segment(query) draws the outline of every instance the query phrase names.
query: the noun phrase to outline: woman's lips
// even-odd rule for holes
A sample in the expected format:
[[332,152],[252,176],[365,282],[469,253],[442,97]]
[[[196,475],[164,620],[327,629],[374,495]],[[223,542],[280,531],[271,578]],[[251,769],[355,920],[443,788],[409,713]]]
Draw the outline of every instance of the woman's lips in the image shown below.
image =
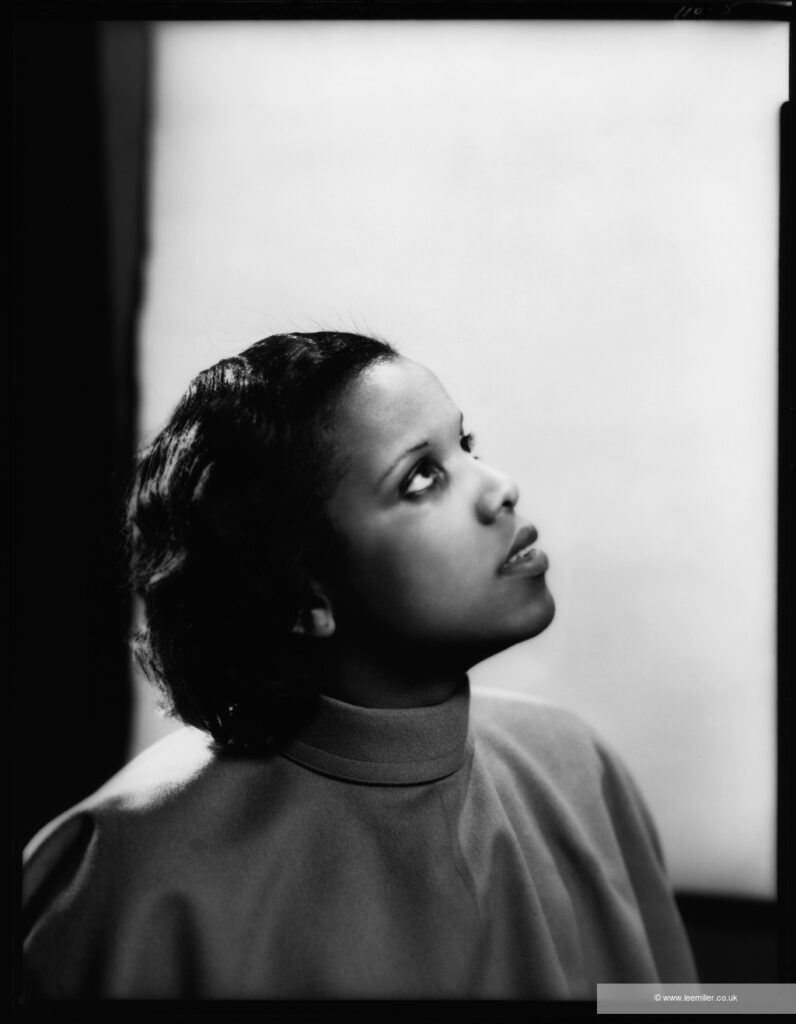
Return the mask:
[[534,527],[529,525],[521,528],[517,533],[505,560],[498,569],[500,575],[514,575],[537,576],[543,574],[549,567],[547,556],[532,546],[538,537],[538,532]]
[[500,575],[519,575],[535,577],[544,574],[549,567],[549,562],[545,552],[530,546],[522,549],[505,562],[499,569]]

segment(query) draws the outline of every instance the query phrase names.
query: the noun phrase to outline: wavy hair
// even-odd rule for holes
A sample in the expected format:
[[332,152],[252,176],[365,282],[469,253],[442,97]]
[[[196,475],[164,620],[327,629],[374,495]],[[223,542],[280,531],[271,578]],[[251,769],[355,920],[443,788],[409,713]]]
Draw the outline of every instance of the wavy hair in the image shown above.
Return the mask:
[[131,639],[135,657],[149,679],[160,689],[170,713],[210,733],[220,748],[240,752],[262,752],[289,738],[310,715],[318,698],[318,643],[291,630],[302,608],[307,606],[309,575],[328,566],[334,543],[324,515],[324,504],[339,474],[340,454],[333,443],[333,411],[348,387],[372,364],[397,357],[394,348],[378,339],[350,333],[318,332],[273,335],[203,371],[194,379],[164,429],[138,456],[128,498],[127,527],[132,585],[143,601],[144,625]]

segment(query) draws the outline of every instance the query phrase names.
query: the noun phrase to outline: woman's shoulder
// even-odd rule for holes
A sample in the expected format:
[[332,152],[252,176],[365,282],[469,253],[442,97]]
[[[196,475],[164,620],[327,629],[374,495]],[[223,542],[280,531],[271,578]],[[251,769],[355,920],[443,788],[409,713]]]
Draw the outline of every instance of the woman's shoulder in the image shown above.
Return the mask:
[[176,791],[183,788],[214,759],[209,739],[205,734],[194,728],[182,727],[143,750],[93,793],[55,818],[39,831],[27,845],[24,856],[26,860],[42,845],[76,818],[86,815],[107,815],[126,810],[131,812],[140,811],[162,804]]
[[533,742],[535,749],[546,748],[556,748],[563,740],[584,749],[591,749],[600,742],[596,733],[578,714],[542,698],[502,689],[478,687],[471,691],[472,720],[477,734],[485,734],[497,737],[504,735],[507,740],[512,738]]
[[512,765],[516,771],[533,776],[560,790],[590,791],[604,799],[611,792],[621,799],[644,807],[644,802],[631,773],[622,758],[600,732],[574,712],[537,697],[494,689],[480,689],[472,691],[472,720],[475,737],[488,761]]
[[660,858],[659,839],[644,797],[624,760],[602,736],[576,713],[539,698],[492,689],[473,690],[472,703],[472,720],[476,739],[486,763],[494,770],[497,766],[516,780],[532,784],[536,790],[552,793],[578,806],[584,815],[592,815],[601,807],[625,833],[624,823],[632,822],[631,829],[645,834]]
[[179,798],[214,760],[208,737],[197,729],[182,727],[152,745],[133,759],[93,793],[65,811],[47,824],[29,841],[23,853],[25,893],[31,893],[60,864],[81,857],[99,833],[105,841],[123,828],[128,837],[146,833],[146,822],[168,813],[168,803],[179,803]]
[[181,728],[140,754],[96,791],[49,823],[30,841],[23,854],[22,894],[23,918],[28,936],[60,935],[58,921],[82,934],[80,922],[102,934],[107,915],[125,918],[151,912],[178,891],[189,903],[213,896],[205,891],[208,856],[234,861],[246,850],[290,779],[285,777],[294,767],[278,758],[237,758],[216,753],[211,739],[197,729]]

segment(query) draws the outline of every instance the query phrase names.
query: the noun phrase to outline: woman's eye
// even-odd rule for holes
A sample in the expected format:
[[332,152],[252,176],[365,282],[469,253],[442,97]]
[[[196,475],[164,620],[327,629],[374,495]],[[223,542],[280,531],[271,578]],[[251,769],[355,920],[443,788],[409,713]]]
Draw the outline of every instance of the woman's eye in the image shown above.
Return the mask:
[[439,479],[442,474],[441,470],[430,462],[424,461],[417,466],[404,488],[403,493],[405,497],[415,497],[423,494],[433,489],[436,485]]

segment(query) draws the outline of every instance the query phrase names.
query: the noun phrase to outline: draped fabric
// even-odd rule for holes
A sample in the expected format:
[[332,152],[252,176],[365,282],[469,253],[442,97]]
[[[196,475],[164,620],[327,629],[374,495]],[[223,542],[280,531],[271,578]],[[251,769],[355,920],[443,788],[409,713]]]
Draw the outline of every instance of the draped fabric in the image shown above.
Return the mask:
[[623,765],[576,716],[538,701],[489,691],[471,693],[466,683],[450,700],[434,707],[390,710],[355,707],[323,696],[317,719],[283,753],[261,760],[217,756],[202,733],[186,728],[152,746],[92,796],[51,823],[30,844],[25,854],[26,998],[595,998],[597,982],[694,981],[694,965],[665,874],[658,840],[645,805]]

